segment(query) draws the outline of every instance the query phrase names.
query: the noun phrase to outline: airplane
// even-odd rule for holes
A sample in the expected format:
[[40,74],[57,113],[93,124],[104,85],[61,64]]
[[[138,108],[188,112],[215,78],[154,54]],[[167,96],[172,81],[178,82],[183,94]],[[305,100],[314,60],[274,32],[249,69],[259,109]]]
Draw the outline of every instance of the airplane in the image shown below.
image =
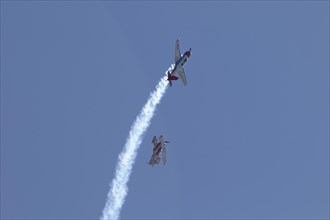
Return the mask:
[[[159,138],[159,143],[156,136],[153,137],[152,142],[154,145],[153,149],[153,153],[149,162],[150,165],[154,166],[155,164],[159,164],[161,158],[163,161],[164,166],[165,165],[167,161],[166,156],[166,150],[165,143],[169,143],[169,141],[165,141],[162,135]],[[161,151],[162,153],[162,158],[159,155]]]
[[169,82],[170,86],[172,86],[172,80],[177,80],[179,77],[185,86],[186,84],[187,86],[187,81],[183,67],[183,66],[189,58],[191,54],[191,48],[182,55],[181,56],[179,45],[179,40],[176,41],[175,50],[175,65],[172,71],[168,71],[167,74],[167,79]]

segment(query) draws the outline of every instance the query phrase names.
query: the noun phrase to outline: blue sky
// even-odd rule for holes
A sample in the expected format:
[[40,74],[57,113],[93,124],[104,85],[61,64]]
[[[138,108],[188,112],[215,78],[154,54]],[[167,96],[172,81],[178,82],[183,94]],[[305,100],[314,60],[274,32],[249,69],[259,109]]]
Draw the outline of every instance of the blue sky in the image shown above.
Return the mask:
[[[105,203],[110,181],[113,177],[118,155],[124,146],[131,125],[157,83],[174,60],[175,39],[180,38],[182,52],[192,47],[192,55],[185,68],[188,84],[185,88],[179,81],[166,92],[141,145],[129,184],[129,192],[121,213],[121,218],[243,218],[305,218],[310,219],[329,218],[329,1],[163,1],[159,2],[55,1],[48,2],[34,1],[1,1],[1,218],[67,218],[92,219],[99,218]],[[151,137],[162,134],[171,142],[167,147],[168,164],[151,168],[147,163],[152,153]]]

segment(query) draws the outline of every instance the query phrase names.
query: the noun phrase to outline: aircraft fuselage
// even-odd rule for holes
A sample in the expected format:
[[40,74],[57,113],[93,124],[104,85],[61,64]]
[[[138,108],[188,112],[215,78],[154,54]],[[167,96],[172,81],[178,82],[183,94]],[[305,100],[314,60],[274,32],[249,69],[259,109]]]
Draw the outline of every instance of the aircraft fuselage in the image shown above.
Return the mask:
[[182,56],[181,57],[175,64],[174,68],[171,72],[171,74],[170,72],[171,76],[173,76],[178,77],[178,73],[181,68],[182,68],[189,58],[190,54],[190,51],[186,51],[188,52],[184,52],[186,53]]

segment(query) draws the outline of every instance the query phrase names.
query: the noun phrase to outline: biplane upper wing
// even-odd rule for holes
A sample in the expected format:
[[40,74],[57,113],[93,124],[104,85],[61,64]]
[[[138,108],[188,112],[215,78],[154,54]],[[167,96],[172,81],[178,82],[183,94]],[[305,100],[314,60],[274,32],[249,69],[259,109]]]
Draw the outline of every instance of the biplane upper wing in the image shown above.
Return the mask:
[[166,147],[163,147],[162,152],[162,157],[164,166],[165,165],[167,161],[166,152]]
[[160,145],[161,143],[161,148],[165,147],[164,139],[162,135],[159,137]]

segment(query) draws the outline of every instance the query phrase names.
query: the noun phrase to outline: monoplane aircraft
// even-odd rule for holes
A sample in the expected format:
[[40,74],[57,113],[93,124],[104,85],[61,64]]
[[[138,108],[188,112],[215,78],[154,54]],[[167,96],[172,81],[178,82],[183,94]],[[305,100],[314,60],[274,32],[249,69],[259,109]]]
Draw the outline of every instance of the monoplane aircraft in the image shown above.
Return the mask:
[[189,51],[187,51],[182,55],[181,56],[179,44],[179,40],[176,41],[175,52],[175,65],[173,69],[173,70],[167,72],[167,79],[169,82],[170,86],[172,86],[172,80],[177,80],[179,77],[185,86],[187,83],[187,81],[183,67],[183,66],[189,58],[191,54],[191,47]]

